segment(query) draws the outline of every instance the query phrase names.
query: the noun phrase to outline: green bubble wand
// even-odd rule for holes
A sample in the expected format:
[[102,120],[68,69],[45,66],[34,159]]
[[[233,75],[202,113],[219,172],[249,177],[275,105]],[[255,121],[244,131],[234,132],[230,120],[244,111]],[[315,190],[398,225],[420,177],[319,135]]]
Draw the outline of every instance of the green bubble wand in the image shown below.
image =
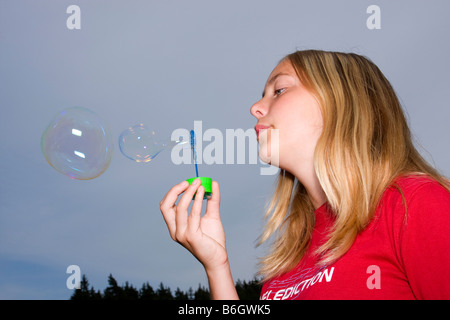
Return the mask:
[[208,199],[211,198],[212,192],[212,179],[208,177],[199,177],[198,170],[197,156],[196,145],[196,139],[194,130],[190,130],[190,141],[192,153],[193,158],[195,167],[196,175],[196,177],[194,178],[187,179],[190,185],[195,179],[199,179],[201,180],[201,184],[204,188],[205,190],[204,199]]

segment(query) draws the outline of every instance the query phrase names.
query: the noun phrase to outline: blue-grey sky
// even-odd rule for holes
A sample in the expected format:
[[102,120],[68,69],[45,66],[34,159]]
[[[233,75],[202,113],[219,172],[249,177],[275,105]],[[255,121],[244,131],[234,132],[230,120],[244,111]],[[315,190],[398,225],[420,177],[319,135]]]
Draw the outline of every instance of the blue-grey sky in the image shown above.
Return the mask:
[[[450,75],[450,44],[448,39],[450,2],[446,0],[427,1],[423,0],[374,1],[358,0],[326,1],[278,0],[219,1],[193,0],[186,1],[64,0],[0,0],[0,176],[0,299],[68,299],[73,291],[66,288],[66,267],[77,264],[95,289],[105,289],[110,272],[121,285],[128,281],[137,287],[148,281],[154,288],[160,283],[184,290],[207,284],[203,268],[185,249],[171,240],[159,210],[159,202],[171,186],[196,174],[193,165],[173,165],[169,152],[165,151],[148,164],[134,163],[120,154],[117,139],[123,130],[138,123],[145,123],[159,133],[168,136],[177,128],[193,129],[194,121],[202,121],[203,132],[212,127],[219,130],[252,128],[256,122],[249,112],[251,105],[260,98],[267,76],[283,56],[297,49],[312,48],[360,53],[372,59],[392,83],[404,107],[421,152],[444,174],[450,175],[449,127]],[[265,248],[255,248],[256,240],[262,230],[264,206],[272,190],[275,176],[260,176],[260,164],[199,165],[199,173],[220,182],[222,199],[221,211],[234,279],[250,280],[254,276],[258,257],[263,255]],[[82,106],[95,111],[108,123],[115,142],[115,148],[110,167],[98,178],[87,181],[71,180],[48,165],[41,152],[39,139],[52,117],[60,110],[72,106]],[[68,30],[66,7],[74,4],[81,8],[81,30]],[[368,30],[366,22],[370,15],[365,11],[373,3],[381,8],[381,29]]]

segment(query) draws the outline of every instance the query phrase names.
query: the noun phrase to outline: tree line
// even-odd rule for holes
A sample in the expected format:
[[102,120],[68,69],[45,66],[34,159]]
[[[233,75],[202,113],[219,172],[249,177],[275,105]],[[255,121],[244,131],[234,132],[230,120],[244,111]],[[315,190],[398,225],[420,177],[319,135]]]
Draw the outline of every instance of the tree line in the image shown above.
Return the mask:
[[[187,291],[183,291],[178,287],[173,291],[161,282],[157,288],[153,288],[148,282],[144,283],[139,290],[127,281],[121,287],[110,273],[108,277],[108,286],[102,291],[93,289],[86,277],[83,273],[80,283],[80,289],[75,289],[70,299],[73,300],[210,300],[210,294],[209,289],[199,284],[198,288],[194,291],[191,286]],[[258,300],[260,295],[262,285],[258,279],[256,278],[248,282],[239,280],[235,283],[236,289],[241,300]]]

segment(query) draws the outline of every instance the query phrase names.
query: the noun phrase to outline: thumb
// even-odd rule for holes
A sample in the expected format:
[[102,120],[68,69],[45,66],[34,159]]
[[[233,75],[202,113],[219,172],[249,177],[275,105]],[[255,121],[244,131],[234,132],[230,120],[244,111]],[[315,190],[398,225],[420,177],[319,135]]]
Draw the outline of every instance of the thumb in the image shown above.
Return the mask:
[[207,200],[207,203],[205,215],[210,215],[208,216],[212,217],[220,218],[220,190],[218,182],[214,181],[212,183],[212,194],[211,198]]

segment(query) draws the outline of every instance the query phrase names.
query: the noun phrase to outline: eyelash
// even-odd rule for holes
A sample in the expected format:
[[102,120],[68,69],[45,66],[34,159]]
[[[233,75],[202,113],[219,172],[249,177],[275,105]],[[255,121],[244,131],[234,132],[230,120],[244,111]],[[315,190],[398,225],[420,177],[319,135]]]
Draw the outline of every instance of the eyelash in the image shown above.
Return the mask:
[[275,95],[278,96],[282,94],[286,89],[287,88],[282,88],[274,90]]

